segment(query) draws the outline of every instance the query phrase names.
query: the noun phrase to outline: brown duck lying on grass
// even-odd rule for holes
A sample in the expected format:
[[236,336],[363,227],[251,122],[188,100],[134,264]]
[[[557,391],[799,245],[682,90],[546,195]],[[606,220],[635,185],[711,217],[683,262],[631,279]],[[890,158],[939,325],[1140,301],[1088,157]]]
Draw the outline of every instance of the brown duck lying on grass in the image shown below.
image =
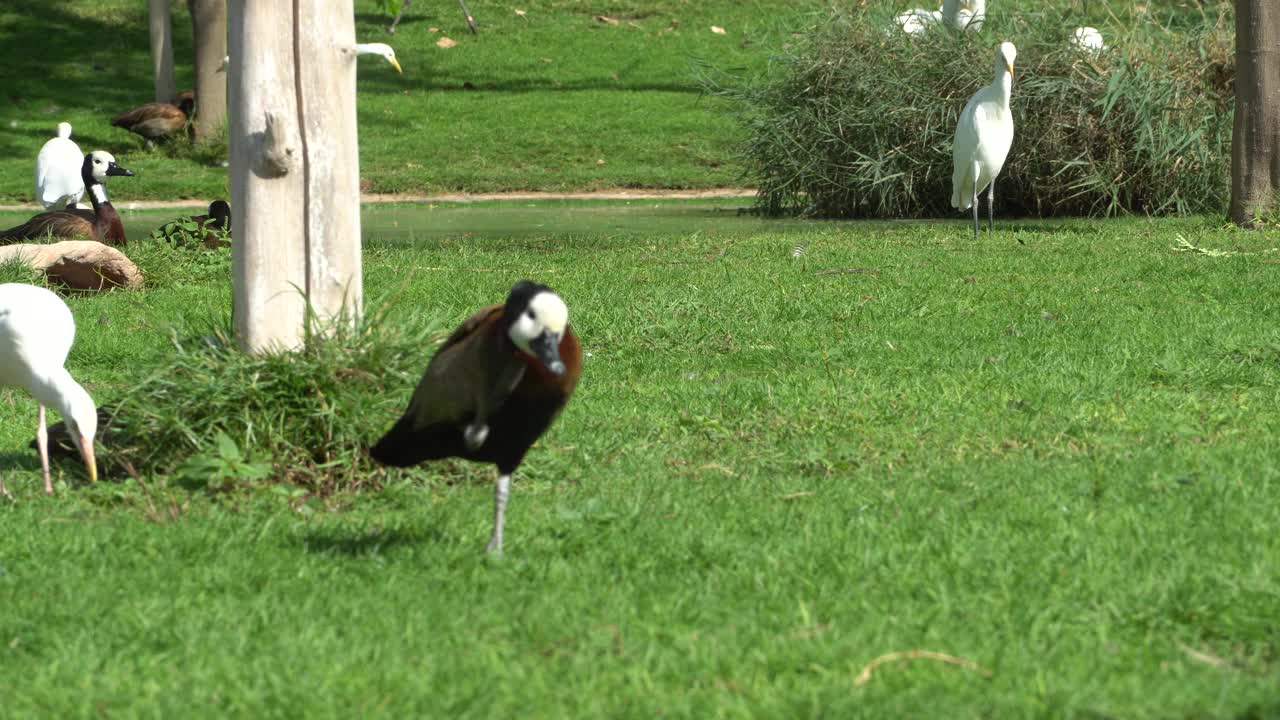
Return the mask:
[[[223,200],[216,200],[211,203],[207,214],[179,218],[162,225],[152,235],[174,242],[182,240],[187,236],[197,239],[207,248],[213,249],[230,246],[229,237],[231,230],[231,211],[228,203]],[[194,232],[190,229],[194,225]]]
[[133,176],[133,172],[118,166],[112,154],[99,150],[86,154],[81,172],[93,209],[67,209],[38,214],[19,226],[0,232],[0,244],[9,244],[30,240],[85,238],[111,245],[126,245],[127,241],[121,219],[110,202],[105,191],[105,179],[110,176]]
[[125,129],[142,137],[150,142],[170,138],[187,127],[194,108],[194,99],[183,94],[177,99],[179,104],[161,103],[147,103],[117,116],[111,121],[113,126]]

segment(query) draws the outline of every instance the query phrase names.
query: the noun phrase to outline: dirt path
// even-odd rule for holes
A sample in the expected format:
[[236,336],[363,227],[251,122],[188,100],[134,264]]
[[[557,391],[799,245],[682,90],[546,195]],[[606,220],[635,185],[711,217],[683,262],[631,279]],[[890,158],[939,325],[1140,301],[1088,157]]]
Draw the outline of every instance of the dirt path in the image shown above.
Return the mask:
[[[361,204],[412,203],[460,203],[498,201],[618,200],[717,199],[754,197],[755,189],[735,188],[715,188],[696,190],[624,189],[597,191],[565,192],[544,192],[538,191],[516,192],[416,194],[387,193],[362,195]],[[118,201],[114,203],[120,210],[143,210],[173,208],[207,208],[209,201],[198,199],[156,200]],[[35,203],[21,204],[0,204],[0,211],[40,211]]]

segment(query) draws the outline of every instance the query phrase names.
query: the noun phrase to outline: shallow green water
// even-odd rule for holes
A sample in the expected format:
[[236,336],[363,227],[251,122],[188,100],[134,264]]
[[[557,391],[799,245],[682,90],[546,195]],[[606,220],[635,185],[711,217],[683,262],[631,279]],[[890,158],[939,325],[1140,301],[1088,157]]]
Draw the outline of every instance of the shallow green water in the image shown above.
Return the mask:
[[[615,233],[625,235],[688,233],[699,232],[721,234],[749,235],[795,229],[847,226],[852,224],[798,219],[766,219],[745,212],[750,206],[750,199],[683,202],[662,201],[596,202],[488,202],[480,203],[378,205],[366,206],[362,214],[362,227],[364,240],[401,242],[448,237],[515,237],[529,235],[550,235]],[[127,236],[132,239],[144,238],[152,229],[196,209],[165,209],[141,211],[122,211]],[[32,213],[0,212],[0,227],[11,227],[25,221]]]

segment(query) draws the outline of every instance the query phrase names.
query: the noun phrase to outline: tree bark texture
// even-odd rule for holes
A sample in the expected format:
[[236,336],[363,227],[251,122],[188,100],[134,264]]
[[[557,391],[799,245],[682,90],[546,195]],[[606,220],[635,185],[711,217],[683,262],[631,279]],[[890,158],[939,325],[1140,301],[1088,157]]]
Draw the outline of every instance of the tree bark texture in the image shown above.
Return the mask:
[[217,70],[227,53],[227,9],[226,0],[188,0],[193,30],[195,57],[194,65],[196,113],[193,125],[194,138],[198,141],[218,134],[226,119],[227,101],[227,76]]
[[1280,0],[1236,0],[1236,66],[1235,85],[1236,101],[1232,145],[1232,183],[1230,218],[1241,226],[1254,226],[1259,215],[1280,210]]
[[240,344],[249,352],[301,348],[311,333],[359,318],[362,301],[358,148],[356,128],[354,26],[353,0],[230,0],[229,129],[233,223],[237,233],[233,248],[234,320]]
[[176,95],[176,85],[174,67],[171,14],[168,0],[149,0],[149,20],[151,51],[153,71],[155,102],[172,103]]

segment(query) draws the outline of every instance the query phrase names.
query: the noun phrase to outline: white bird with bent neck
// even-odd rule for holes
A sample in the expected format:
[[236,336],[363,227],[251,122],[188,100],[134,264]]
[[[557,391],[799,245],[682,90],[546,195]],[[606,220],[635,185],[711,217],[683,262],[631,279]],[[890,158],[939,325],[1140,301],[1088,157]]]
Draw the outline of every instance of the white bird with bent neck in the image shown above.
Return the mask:
[[[74,319],[67,305],[54,292],[31,285],[11,283],[0,285],[0,384],[21,387],[33,396],[39,406],[37,441],[41,459],[46,494],[54,493],[50,477],[45,409],[48,405],[61,414],[72,437],[80,451],[91,481],[97,480],[93,443],[97,428],[96,407],[91,397],[71,376],[64,364],[75,337]],[[8,493],[0,480],[0,493]]]
[[988,192],[989,220],[988,230],[992,232],[993,221],[994,183],[1004,164],[1014,136],[1014,125],[1010,104],[1016,48],[1012,43],[1004,42],[996,50],[994,66],[995,78],[991,84],[982,88],[971,97],[960,115],[953,145],[953,185],[952,206],[960,210],[973,209],[974,237],[977,240],[979,225],[979,195],[985,188]]
[[[402,69],[396,57],[394,50],[388,45],[384,43],[362,43],[354,45],[353,51],[356,56],[367,55],[376,55],[385,59],[398,73],[403,74]],[[229,55],[223,58],[217,70],[219,72],[227,72],[230,65]]]

